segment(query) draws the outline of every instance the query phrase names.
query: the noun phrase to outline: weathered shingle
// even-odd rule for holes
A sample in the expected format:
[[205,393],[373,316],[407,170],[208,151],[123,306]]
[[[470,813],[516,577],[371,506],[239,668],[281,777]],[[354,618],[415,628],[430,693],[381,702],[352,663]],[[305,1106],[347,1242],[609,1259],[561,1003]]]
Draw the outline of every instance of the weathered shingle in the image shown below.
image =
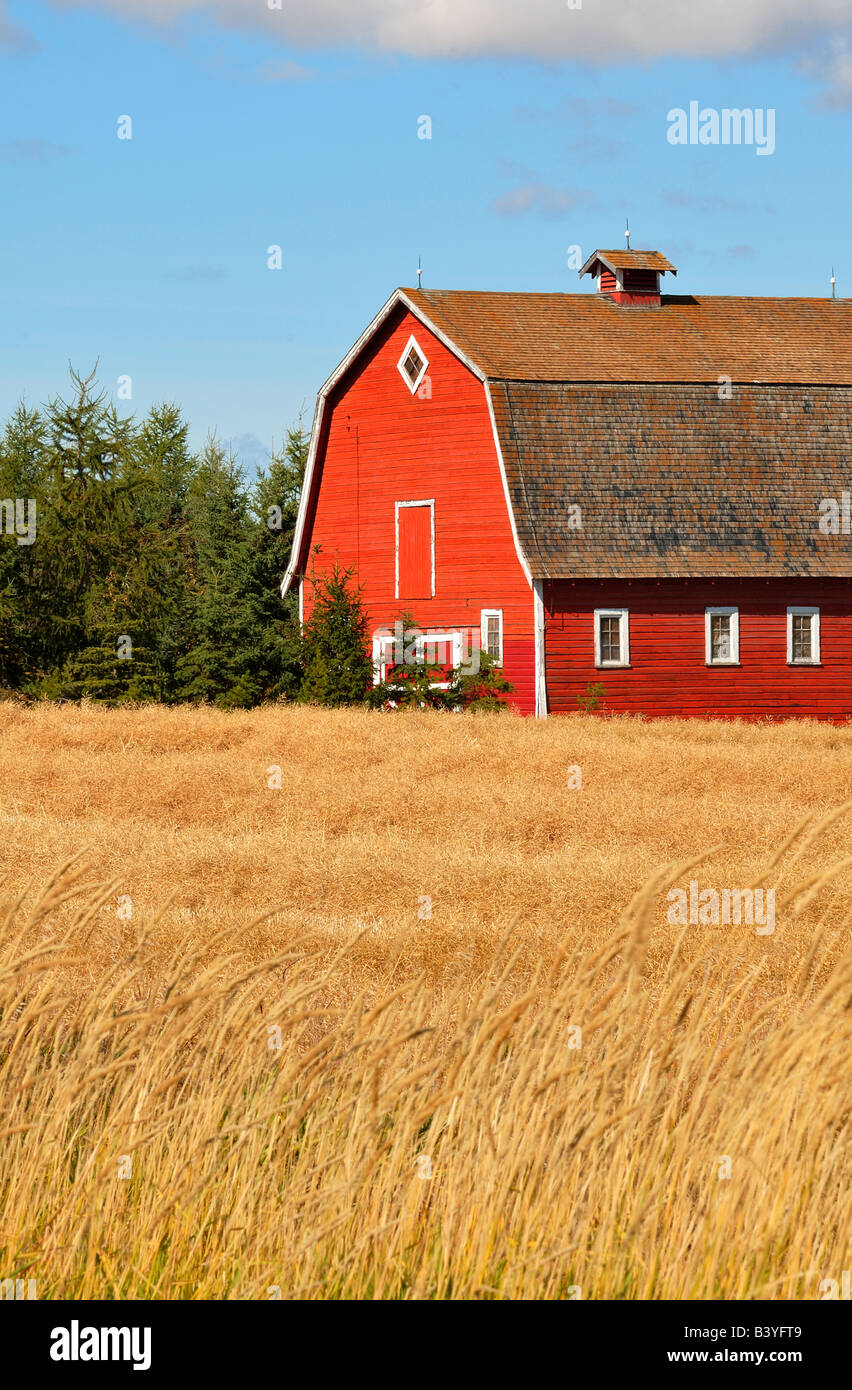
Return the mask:
[[411,301],[491,378],[538,381],[716,382],[721,375],[742,382],[852,385],[852,301],[823,299],[663,296],[660,307],[621,306],[598,294],[528,294],[427,290],[405,290]]
[[[720,399],[716,384],[640,384],[542,383],[501,381],[490,386],[519,539],[538,577],[852,576],[852,535],[824,535],[819,527],[820,502],[852,488],[852,388],[735,385],[731,400]],[[570,527],[571,507],[580,507],[582,530]]]

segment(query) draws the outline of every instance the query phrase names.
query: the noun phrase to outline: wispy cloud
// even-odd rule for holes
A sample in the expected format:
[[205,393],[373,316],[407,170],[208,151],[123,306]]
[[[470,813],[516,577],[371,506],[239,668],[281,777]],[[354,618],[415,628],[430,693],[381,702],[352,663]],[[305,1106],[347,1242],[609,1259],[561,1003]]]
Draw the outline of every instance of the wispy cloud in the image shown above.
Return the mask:
[[728,254],[731,258],[739,260],[748,259],[755,255],[755,248],[748,244],[743,243],[728,248]]
[[22,28],[9,17],[6,4],[0,0],[0,51],[15,55],[26,55],[38,51],[41,46],[32,34]]
[[264,80],[275,82],[281,81],[287,82],[312,80],[316,75],[314,70],[292,60],[279,60],[263,65],[260,70],[260,75]]
[[679,207],[703,214],[721,213],[728,214],[737,214],[749,211],[762,211],[768,214],[774,214],[777,210],[776,205],[770,202],[760,205],[751,205],[742,200],[729,198],[717,193],[699,194],[673,189],[669,189],[662,192],[662,201],[670,206]]
[[803,58],[800,64],[801,69],[821,82],[823,89],[820,96],[820,104],[828,109],[843,110],[852,107],[852,42],[846,35],[829,39],[817,53]]
[[502,216],[518,216],[531,213],[544,218],[553,219],[567,216],[579,207],[596,205],[597,197],[591,190],[577,190],[567,187],[560,188],[541,182],[529,182],[494,199],[490,208]]
[[34,138],[13,138],[3,143],[0,148],[19,159],[37,162],[43,162],[68,155],[71,151],[69,147],[51,141]]

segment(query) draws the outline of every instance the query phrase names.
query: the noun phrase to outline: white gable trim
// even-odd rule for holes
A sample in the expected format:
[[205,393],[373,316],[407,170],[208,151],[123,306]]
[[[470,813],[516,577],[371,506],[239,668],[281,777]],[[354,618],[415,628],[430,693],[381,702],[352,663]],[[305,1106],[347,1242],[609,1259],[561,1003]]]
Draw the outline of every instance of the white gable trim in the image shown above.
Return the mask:
[[328,396],[378,329],[396,307],[402,305],[483,383],[491,421],[493,438],[517,557],[530,586],[533,582],[529,563],[520,543],[510,496],[489,386],[485,372],[471,359],[400,289],[394,292],[351,349],[320,389],[317,399],[308,457],[290,561],[281,585],[282,598],[289,591],[297,574],[302,550],[308,508],[312,494],[319,442]]

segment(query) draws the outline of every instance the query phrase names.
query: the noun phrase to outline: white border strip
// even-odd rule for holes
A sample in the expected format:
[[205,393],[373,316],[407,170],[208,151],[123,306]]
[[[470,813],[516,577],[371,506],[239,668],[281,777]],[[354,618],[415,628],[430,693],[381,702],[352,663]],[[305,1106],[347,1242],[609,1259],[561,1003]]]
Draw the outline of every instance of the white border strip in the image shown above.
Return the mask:
[[546,718],[548,713],[547,706],[546,672],[545,663],[545,615],[543,595],[543,579],[537,579],[533,581],[534,605],[535,657],[535,714],[537,718]]

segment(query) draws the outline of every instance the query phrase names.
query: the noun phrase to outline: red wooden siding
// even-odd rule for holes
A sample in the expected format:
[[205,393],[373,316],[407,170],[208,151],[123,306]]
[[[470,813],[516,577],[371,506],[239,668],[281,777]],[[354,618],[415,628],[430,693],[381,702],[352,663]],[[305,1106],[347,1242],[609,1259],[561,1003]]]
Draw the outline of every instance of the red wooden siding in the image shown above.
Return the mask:
[[[791,578],[766,580],[546,581],[544,588],[548,711],[576,712],[578,696],[590,682],[599,682],[605,689],[605,709],[614,712],[643,712],[649,715],[807,716],[839,720],[852,715],[852,582],[842,579]],[[630,668],[598,668],[594,664],[594,609],[608,607],[629,609]],[[716,606],[739,607],[740,655],[738,667],[705,665],[705,608]],[[820,608],[820,665],[815,667],[787,665],[787,606],[811,606]]]
[[[307,519],[307,572],[327,570],[335,560],[358,573],[372,630],[389,625],[408,607],[422,629],[479,631],[481,609],[502,609],[504,624],[504,673],[517,689],[510,701],[525,712],[534,712],[534,595],[517,559],[483,383],[407,311],[397,310],[379,330],[330,398],[317,458],[319,482],[314,488]],[[435,597],[396,597],[396,502],[434,498],[435,554]],[[427,375],[413,396],[396,366],[412,333],[428,361]],[[303,591],[305,615],[311,611],[311,586],[306,580]]]
[[415,599],[428,599],[432,597],[432,508],[430,504],[415,506],[400,506],[398,512],[398,592],[400,600]]

